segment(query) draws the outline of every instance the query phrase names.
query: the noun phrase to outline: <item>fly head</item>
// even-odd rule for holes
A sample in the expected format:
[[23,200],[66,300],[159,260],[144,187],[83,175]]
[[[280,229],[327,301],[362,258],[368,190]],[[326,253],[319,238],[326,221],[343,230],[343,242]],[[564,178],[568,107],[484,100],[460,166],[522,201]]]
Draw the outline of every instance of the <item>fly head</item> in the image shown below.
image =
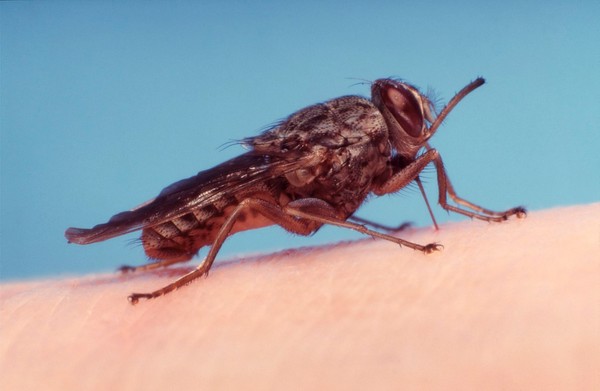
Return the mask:
[[383,115],[388,127],[390,140],[397,153],[408,158],[412,159],[431,136],[428,126],[434,122],[434,108],[432,102],[414,87],[406,83],[391,79],[379,79],[372,84],[372,101]]

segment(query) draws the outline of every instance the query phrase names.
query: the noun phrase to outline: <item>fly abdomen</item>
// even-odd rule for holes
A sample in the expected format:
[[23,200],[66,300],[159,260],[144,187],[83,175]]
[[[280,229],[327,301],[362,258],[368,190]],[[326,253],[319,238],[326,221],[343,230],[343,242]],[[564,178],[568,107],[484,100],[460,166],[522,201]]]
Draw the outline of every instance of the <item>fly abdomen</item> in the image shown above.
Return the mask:
[[183,261],[191,259],[194,256],[198,249],[194,249],[193,240],[190,236],[183,234],[179,234],[178,236],[168,237],[163,236],[164,231],[157,227],[147,228],[142,231],[141,240],[145,251],[149,258],[160,260],[178,260]]
[[183,216],[173,219],[171,222],[176,228],[179,232],[185,232],[189,231],[198,227],[200,223],[193,213],[189,213]]
[[143,229],[141,239],[146,254],[152,259],[189,260],[204,246],[211,243],[210,238],[210,221],[220,214],[218,209],[212,205],[201,208],[195,209],[186,214],[163,223]]
[[207,226],[196,223],[195,225],[188,225],[193,228],[186,231],[180,231],[174,222],[168,222],[156,226],[143,229],[141,239],[144,249],[148,257],[159,260],[188,261],[203,247],[211,243],[210,237],[210,233]]

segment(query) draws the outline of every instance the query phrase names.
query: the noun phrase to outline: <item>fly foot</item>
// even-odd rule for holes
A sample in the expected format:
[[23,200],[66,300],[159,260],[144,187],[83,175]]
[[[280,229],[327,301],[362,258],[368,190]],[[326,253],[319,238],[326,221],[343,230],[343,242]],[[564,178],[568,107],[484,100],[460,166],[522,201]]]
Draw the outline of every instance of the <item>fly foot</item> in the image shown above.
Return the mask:
[[423,252],[428,254],[432,253],[436,251],[441,251],[444,247],[443,245],[436,243],[431,243],[426,245],[424,245],[422,250]]
[[137,293],[132,293],[132,294],[128,296],[128,301],[133,305],[137,304],[141,298],[146,299],[151,299],[155,297],[155,296],[151,294]]

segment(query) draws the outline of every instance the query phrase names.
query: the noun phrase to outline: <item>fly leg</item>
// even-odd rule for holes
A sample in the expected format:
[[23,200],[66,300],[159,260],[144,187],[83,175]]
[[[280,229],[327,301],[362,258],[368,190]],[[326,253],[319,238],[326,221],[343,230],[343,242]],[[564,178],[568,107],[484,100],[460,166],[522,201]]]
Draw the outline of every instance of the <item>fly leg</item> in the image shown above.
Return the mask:
[[[351,216],[348,220],[352,221],[356,223],[370,226],[374,228],[390,232],[397,232],[402,231],[412,226],[414,224],[411,222],[405,222],[397,226],[388,226],[355,216]],[[423,197],[435,228],[436,230],[440,229],[430,206],[428,199],[421,181],[418,175],[415,180]]]
[[194,246],[193,239],[186,237],[182,238],[174,237],[172,232],[169,234],[164,228],[154,227],[152,228],[146,228],[142,231],[141,240],[146,253],[153,262],[138,266],[131,266],[127,265],[121,266],[118,270],[124,273],[133,272],[147,271],[165,267],[181,262],[187,262],[192,259],[199,249]]
[[[397,191],[404,187],[412,181],[417,179],[420,172],[430,163],[434,163],[437,173],[439,193],[439,197],[438,201],[443,209],[464,215],[469,217],[487,221],[499,222],[507,220],[512,215],[522,218],[526,216],[526,210],[522,207],[516,207],[502,212],[498,212],[483,208],[464,199],[459,197],[456,193],[445,171],[441,157],[437,151],[427,146],[427,151],[413,162],[396,173],[386,182],[374,191],[377,195],[381,195]],[[446,201],[448,196],[455,202],[465,208],[461,208],[450,204]]]
[[[503,211],[494,211],[484,208],[462,198],[458,196],[451,183],[445,171],[441,157],[436,150],[436,157],[434,163],[437,172],[439,192],[439,203],[444,209],[468,216],[472,218],[477,218],[486,221],[491,221],[498,222],[507,220],[510,216],[515,215],[519,218],[524,218],[526,215],[526,209],[520,206]],[[471,211],[448,204],[446,194],[455,202],[460,205],[471,210]]]
[[430,253],[441,249],[441,245],[433,243],[425,245],[421,245],[399,238],[368,229],[363,225],[344,220],[336,216],[335,209],[325,201],[314,198],[307,198],[290,202],[284,209],[286,213],[299,218],[325,224],[351,229],[372,237],[388,240],[401,246],[404,246],[427,253]]
[[249,209],[258,212],[283,228],[290,232],[302,235],[308,235],[316,230],[323,224],[328,224],[351,229],[373,237],[385,239],[395,243],[428,253],[438,250],[442,247],[437,244],[420,245],[389,235],[367,229],[365,226],[345,221],[337,217],[334,208],[326,202],[319,199],[302,199],[291,202],[283,208],[276,204],[260,199],[250,199],[244,200],[238,204],[221,227],[205,259],[197,268],[181,277],[172,283],[160,289],[150,293],[132,293],[128,298],[132,304],[137,303],[141,298],[148,299],[159,297],[181,287],[202,276],[207,275],[223,243],[230,233],[239,215]]
[[259,199],[250,199],[244,200],[238,204],[221,227],[207,255],[200,265],[192,271],[184,275],[172,283],[160,289],[150,293],[133,293],[128,298],[133,305],[138,302],[140,298],[150,299],[161,296],[189,283],[194,280],[204,275],[207,275],[223,243],[230,233],[239,215],[248,210],[253,210],[263,215],[292,233],[303,235],[307,235],[315,231],[320,225],[314,222],[298,219],[287,213],[278,205]]
[[356,216],[351,216],[348,220],[361,225],[366,225],[378,229],[385,231],[392,232],[396,232],[404,230],[410,227],[413,224],[410,222],[406,222],[401,224],[397,226],[390,226],[382,224],[366,219]]
[[118,272],[119,271],[123,273],[138,272],[147,271],[167,267],[173,264],[181,262],[185,262],[189,261],[192,257],[186,257],[185,259],[175,258],[168,259],[164,259],[152,262],[142,265],[138,266],[134,266],[124,265],[118,268]]

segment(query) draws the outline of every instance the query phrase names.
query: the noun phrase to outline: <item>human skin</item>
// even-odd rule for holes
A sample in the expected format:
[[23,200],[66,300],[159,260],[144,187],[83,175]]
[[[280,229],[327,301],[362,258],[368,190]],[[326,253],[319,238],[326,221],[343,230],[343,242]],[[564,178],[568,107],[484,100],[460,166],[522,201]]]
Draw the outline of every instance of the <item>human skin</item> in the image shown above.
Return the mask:
[[209,276],[160,298],[131,305],[125,298],[131,292],[149,291],[161,287],[183,273],[182,268],[132,275],[109,274],[66,279],[8,283],[0,286],[0,390],[44,389],[49,390],[184,390],[431,389],[533,389],[592,390],[600,387],[600,203],[530,213],[526,219],[515,219],[499,224],[470,221],[443,225],[439,231],[428,228],[406,230],[397,235],[419,243],[439,242],[445,246],[442,252],[427,255],[380,240],[368,239],[247,258],[241,261],[216,263]]

